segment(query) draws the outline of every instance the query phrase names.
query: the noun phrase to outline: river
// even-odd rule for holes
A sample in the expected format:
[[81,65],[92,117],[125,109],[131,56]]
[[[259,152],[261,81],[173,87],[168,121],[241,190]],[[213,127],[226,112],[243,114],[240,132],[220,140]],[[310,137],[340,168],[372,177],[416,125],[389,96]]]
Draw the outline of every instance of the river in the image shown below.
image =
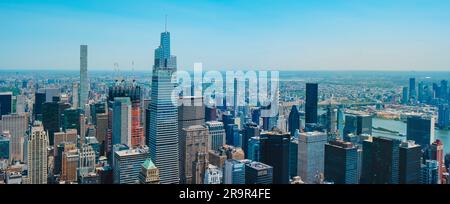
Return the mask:
[[[394,131],[396,131],[404,135],[406,135],[406,123],[402,122],[403,121],[390,120],[377,118],[373,118],[372,122],[373,127],[380,127],[388,129]],[[435,139],[439,139],[443,142],[444,146],[444,152],[446,153],[450,153],[450,131],[448,130],[442,130],[436,129],[435,132]],[[388,134],[382,134],[374,131],[372,136],[385,136],[393,138],[402,140],[406,140],[406,137],[394,136],[396,135]]]

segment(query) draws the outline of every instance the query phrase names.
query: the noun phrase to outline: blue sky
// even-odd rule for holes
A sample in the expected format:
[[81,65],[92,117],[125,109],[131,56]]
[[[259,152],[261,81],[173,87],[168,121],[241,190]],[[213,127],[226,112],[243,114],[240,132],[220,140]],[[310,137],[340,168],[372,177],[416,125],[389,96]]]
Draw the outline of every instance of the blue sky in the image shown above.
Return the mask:
[[89,44],[89,69],[112,69],[115,62],[119,63],[121,70],[131,70],[131,61],[135,61],[135,70],[151,70],[153,59],[153,50],[159,45],[159,33],[164,30],[164,16],[168,15],[168,29],[172,34],[172,51],[178,58],[179,69],[191,69],[194,62],[203,62],[205,69],[264,69],[299,70],[450,70],[450,1],[446,0],[233,0],[85,0],[68,1],[53,0],[1,0],[0,5],[0,69],[61,69],[74,70],[79,68],[79,44]]

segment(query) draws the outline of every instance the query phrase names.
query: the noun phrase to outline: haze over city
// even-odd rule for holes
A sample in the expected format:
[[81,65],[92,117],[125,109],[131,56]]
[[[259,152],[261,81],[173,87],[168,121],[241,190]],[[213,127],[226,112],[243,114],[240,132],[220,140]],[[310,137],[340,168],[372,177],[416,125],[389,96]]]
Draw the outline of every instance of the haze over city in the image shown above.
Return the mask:
[[3,46],[0,50],[0,70],[30,69],[35,70],[47,69],[54,70],[77,70],[79,66],[79,44],[88,44],[90,49],[89,56],[89,71],[98,70],[113,70],[114,63],[118,63],[122,71],[131,70],[132,60],[136,70],[151,71],[154,58],[152,49],[157,46],[160,31],[164,30],[165,16],[168,15],[168,30],[176,36],[172,41],[173,53],[179,56],[178,63],[179,69],[192,69],[194,62],[203,62],[205,70],[218,69],[324,70],[359,70],[444,71],[450,68],[450,29],[448,25],[450,1],[400,0],[395,1],[381,0],[351,1],[337,0],[315,1],[311,0],[297,1],[286,0],[278,1],[209,1],[163,1],[159,0],[151,1],[134,0],[130,1],[104,0],[93,1],[17,0],[18,1],[0,1],[0,18],[5,20],[0,21],[0,42]]

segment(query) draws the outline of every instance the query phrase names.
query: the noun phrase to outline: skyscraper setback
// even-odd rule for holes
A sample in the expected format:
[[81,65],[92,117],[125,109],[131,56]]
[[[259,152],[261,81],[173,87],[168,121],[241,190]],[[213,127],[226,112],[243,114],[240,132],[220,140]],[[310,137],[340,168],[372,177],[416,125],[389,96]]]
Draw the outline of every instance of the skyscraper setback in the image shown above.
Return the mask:
[[160,184],[174,184],[179,183],[179,164],[178,129],[178,110],[172,102],[172,91],[175,85],[171,81],[172,75],[176,70],[176,57],[171,55],[170,50],[170,33],[166,31],[161,34],[161,44],[155,51],[155,61],[153,69],[151,89],[150,120],[145,122],[149,123],[149,135],[147,143],[149,145],[151,158],[160,171]]
[[88,61],[88,46],[86,45],[81,45],[80,48],[80,84],[79,95],[78,100],[79,98],[79,107],[84,109],[84,105],[87,104],[88,100],[88,94],[89,90],[88,77],[87,71]]

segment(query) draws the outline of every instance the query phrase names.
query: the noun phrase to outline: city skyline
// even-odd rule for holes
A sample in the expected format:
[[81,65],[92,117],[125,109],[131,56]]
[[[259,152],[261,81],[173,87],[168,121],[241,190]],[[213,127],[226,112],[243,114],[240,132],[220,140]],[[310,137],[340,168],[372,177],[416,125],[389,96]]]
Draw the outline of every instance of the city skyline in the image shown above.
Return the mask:
[[450,15],[450,3],[446,1],[425,1],[421,0],[405,1],[366,1],[362,2],[333,0],[327,1],[262,1],[188,1],[158,1],[146,2],[137,0],[125,3],[119,1],[71,2],[22,0],[13,2],[0,2],[0,17],[10,19],[0,23],[8,32],[0,32],[0,38],[4,48],[0,50],[0,70],[18,69],[35,70],[45,69],[75,70],[79,67],[78,48],[80,44],[89,44],[89,70],[114,70],[114,63],[118,63],[121,70],[150,71],[154,57],[150,48],[157,46],[157,33],[164,29],[164,17],[168,14],[168,30],[176,34],[173,50],[183,58],[178,59],[178,65],[181,70],[191,70],[195,62],[202,62],[206,70],[238,69],[243,70],[268,69],[273,70],[356,70],[445,71],[449,66],[450,41],[446,37],[450,32],[445,21]]

